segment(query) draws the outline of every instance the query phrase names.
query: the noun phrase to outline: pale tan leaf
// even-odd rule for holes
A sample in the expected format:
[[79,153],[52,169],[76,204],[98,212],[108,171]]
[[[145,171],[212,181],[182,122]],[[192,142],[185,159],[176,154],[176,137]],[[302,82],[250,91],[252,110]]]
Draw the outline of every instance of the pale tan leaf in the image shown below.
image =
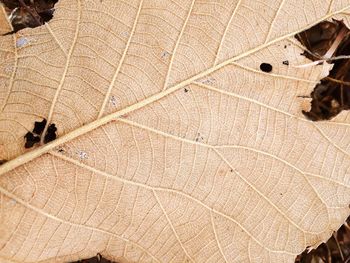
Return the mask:
[[[292,0],[268,1],[244,0],[229,1],[187,0],[135,0],[131,1],[97,0],[59,0],[53,20],[43,26],[0,37],[0,160],[10,160],[0,167],[0,262],[62,262],[91,257],[99,252],[106,258],[126,262],[290,262],[309,245],[314,245],[326,239],[332,231],[338,228],[349,213],[350,187],[349,129],[350,115],[346,111],[330,121],[316,123],[305,119],[301,112],[309,107],[309,100],[301,97],[309,95],[315,85],[322,77],[322,67],[293,68],[281,63],[287,59],[291,65],[306,64],[308,60],[300,55],[302,48],[294,39],[294,35],[325,19],[347,18],[350,7],[349,1]],[[24,135],[33,129],[34,122],[44,118],[58,127],[58,138],[50,143],[28,149],[24,148]],[[0,13],[0,34],[10,29],[3,9]],[[273,65],[272,73],[264,73],[258,68],[263,61]]]

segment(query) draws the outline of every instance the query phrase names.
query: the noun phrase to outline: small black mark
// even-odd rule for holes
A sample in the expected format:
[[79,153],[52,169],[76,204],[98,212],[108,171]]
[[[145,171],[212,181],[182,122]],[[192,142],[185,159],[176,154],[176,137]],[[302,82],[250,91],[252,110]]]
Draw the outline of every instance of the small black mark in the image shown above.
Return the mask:
[[56,134],[57,129],[55,125],[56,124],[50,124],[50,125],[47,130],[47,132],[44,138],[44,142],[45,144],[52,141],[56,139],[57,135]]
[[198,133],[196,138],[195,139],[196,142],[203,141],[204,139],[203,135],[202,137],[200,133]]
[[230,169],[230,172],[233,172],[233,169]]
[[58,151],[60,153],[64,153],[66,151],[62,148],[59,148]]
[[268,73],[272,71],[272,65],[268,63],[261,63],[260,68],[263,72],[267,72]]
[[184,92],[187,93],[189,90],[186,88],[184,88]]
[[289,61],[287,60],[286,60],[282,62],[282,64],[287,65],[289,65]]
[[38,122],[36,121],[34,125],[33,133],[38,134],[36,135],[41,135],[45,128],[47,121],[48,120],[44,119],[40,122]]
[[26,139],[25,148],[28,148],[26,149],[33,147],[34,145],[35,144],[40,142],[40,137],[35,135],[32,134],[34,133],[28,132],[27,133],[24,137]]
[[284,45],[285,50],[287,47],[287,45]]
[[0,165],[1,165],[7,162],[7,160],[6,159],[2,159],[1,161],[0,159]]
[[118,261],[113,261],[109,260],[104,257],[99,253],[94,257],[86,259],[82,259],[78,261],[70,262],[71,263],[117,263],[121,261],[116,262]]

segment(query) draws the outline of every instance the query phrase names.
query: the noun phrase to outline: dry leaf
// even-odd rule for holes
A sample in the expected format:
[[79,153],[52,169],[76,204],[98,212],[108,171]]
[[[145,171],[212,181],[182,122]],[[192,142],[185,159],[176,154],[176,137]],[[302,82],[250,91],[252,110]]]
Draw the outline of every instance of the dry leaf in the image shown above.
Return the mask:
[[326,73],[326,77],[321,79],[320,83],[315,86],[314,90],[311,94],[311,108],[310,112],[303,111],[304,115],[313,121],[330,119],[339,114],[342,110],[346,110],[350,109],[350,76],[349,72],[350,66],[350,31],[342,21],[333,20],[332,22],[324,21],[296,35],[296,38],[308,49],[303,54],[314,62],[299,67],[318,65],[323,64],[323,68],[328,68],[327,63],[332,64],[332,70]]
[[[273,1],[239,0],[235,1],[181,0],[116,1],[112,0],[61,0],[55,5],[54,19],[41,27],[21,30],[17,34],[0,37],[0,160],[10,160],[0,165],[0,262],[62,262],[92,257],[98,254],[119,262],[290,262],[309,245],[317,245],[339,227],[347,216],[350,197],[349,114],[345,110],[330,121],[310,122],[301,112],[310,108],[310,101],[302,97],[310,94],[322,75],[322,67],[295,68],[291,66],[309,63],[294,35],[326,19],[343,19],[348,27],[349,0],[289,0]],[[35,128],[35,122],[47,121],[43,134],[47,134],[52,123],[57,127],[57,138],[46,145],[41,135],[41,144],[26,150],[24,136]],[[0,33],[8,32],[9,27],[3,9],[0,16]],[[271,64],[271,72],[264,72],[259,68],[262,63]]]
[[0,0],[0,5],[1,3],[4,5],[5,9],[9,16],[9,21],[12,25],[12,30],[4,34],[6,35],[15,33],[24,28],[28,27],[32,28],[40,26],[52,19],[54,10],[53,8],[55,4],[58,0]]

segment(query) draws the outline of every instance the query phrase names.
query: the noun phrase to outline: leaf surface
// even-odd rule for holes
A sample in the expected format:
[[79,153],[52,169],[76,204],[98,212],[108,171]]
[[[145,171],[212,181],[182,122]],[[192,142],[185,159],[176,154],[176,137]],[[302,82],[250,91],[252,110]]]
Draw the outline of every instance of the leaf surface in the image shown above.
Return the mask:
[[[310,62],[299,54],[304,51],[293,36],[324,19],[343,18],[346,24],[350,7],[348,1],[291,0],[273,1],[241,0],[237,1],[161,0],[133,1],[59,0],[52,20],[42,27],[23,30],[14,35],[2,36],[0,44],[0,159],[11,160],[0,166],[0,257],[2,262],[61,262],[94,256],[98,251],[104,256],[121,262],[291,262],[306,246],[319,243],[342,224],[347,215],[350,196],[349,113],[343,112],[330,121],[315,123],[305,119],[301,112],[308,109],[310,101],[299,96],[308,96],[323,74],[322,67],[295,68],[291,66]],[[58,138],[47,144],[29,149],[24,148],[24,135],[44,118],[56,125]],[[10,29],[3,11],[0,16],[0,33]],[[271,73],[261,72],[260,63],[269,63],[274,67]],[[288,59],[290,66],[283,64]]]

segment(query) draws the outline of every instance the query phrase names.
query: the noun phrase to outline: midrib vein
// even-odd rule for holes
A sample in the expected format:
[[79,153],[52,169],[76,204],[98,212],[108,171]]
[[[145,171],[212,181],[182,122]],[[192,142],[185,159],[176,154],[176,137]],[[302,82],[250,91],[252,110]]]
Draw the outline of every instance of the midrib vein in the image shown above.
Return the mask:
[[46,144],[36,149],[17,157],[14,159],[7,162],[0,167],[0,176],[46,153],[54,148],[75,138],[91,131],[121,116],[141,108],[159,100],[199,79],[220,69],[231,63],[254,53],[284,39],[294,35],[320,22],[346,10],[350,7],[348,6],[338,11],[331,14],[329,14],[298,30],[283,36],[277,38],[267,43],[247,51],[237,56],[227,60],[217,65],[199,73],[167,89],[149,97],[137,103],[109,115],[107,115],[90,123],[80,127],[73,131],[68,133],[48,144]]

